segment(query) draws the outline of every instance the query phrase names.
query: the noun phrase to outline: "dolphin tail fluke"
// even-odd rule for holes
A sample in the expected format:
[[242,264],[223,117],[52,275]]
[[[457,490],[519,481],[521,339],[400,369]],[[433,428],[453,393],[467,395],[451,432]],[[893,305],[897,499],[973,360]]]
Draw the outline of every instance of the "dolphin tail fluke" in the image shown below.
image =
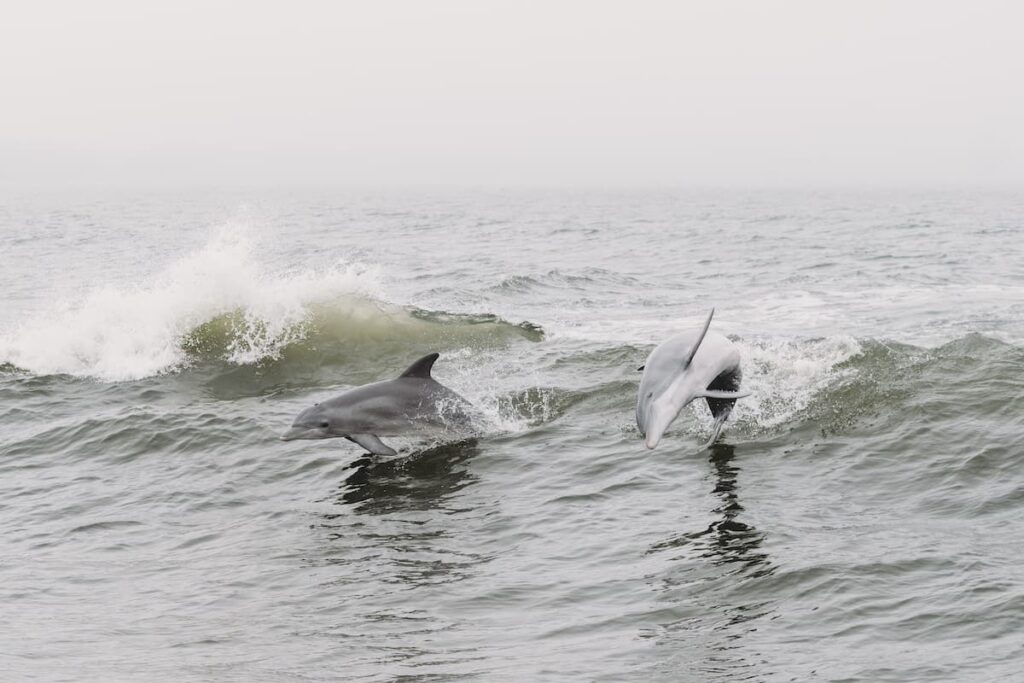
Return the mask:
[[702,450],[704,450],[711,447],[718,438],[724,426],[725,421],[728,416],[728,413],[724,413],[716,419],[713,430],[713,433],[710,439],[704,445]]
[[370,434],[351,434],[346,436],[347,439],[357,444],[373,454],[391,456],[396,455],[398,452],[384,444],[376,435]]

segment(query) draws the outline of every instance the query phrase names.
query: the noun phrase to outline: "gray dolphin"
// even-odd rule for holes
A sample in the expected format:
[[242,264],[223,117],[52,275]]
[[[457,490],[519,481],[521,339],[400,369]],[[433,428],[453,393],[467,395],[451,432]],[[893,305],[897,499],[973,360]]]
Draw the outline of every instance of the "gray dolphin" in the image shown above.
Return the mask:
[[674,335],[656,347],[649,356],[644,366],[638,393],[636,419],[648,449],[655,448],[668,428],[684,407],[697,398],[705,398],[715,419],[714,432],[705,449],[717,439],[736,400],[751,394],[738,392],[741,378],[739,349],[723,335],[708,331],[714,312],[712,308],[702,329]]
[[466,400],[431,377],[430,370],[440,354],[432,353],[419,359],[397,378],[358,387],[339,396],[307,408],[298,415],[289,431],[282,435],[281,440],[334,438],[343,437],[358,444],[373,454],[395,455],[396,451],[383,443],[379,436],[439,435],[449,431],[468,431],[471,426],[470,412],[473,408]]

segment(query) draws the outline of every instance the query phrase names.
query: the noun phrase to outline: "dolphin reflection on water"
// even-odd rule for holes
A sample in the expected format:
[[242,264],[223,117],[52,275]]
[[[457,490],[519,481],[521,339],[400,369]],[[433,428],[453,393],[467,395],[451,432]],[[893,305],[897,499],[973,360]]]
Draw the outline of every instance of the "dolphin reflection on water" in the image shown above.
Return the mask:
[[336,500],[339,505],[350,505],[360,512],[382,513],[415,510],[446,509],[448,499],[476,480],[469,467],[469,462],[480,452],[476,438],[433,446],[404,458],[380,460],[366,454],[347,466],[348,474],[340,484]]

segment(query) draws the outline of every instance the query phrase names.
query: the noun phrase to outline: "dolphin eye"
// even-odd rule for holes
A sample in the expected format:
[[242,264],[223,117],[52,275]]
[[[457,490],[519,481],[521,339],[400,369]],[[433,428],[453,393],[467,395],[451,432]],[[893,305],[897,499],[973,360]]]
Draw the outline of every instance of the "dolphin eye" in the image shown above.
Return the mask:
[[325,429],[329,427],[329,422],[325,421],[323,421],[319,423],[319,427],[321,428],[325,428]]
[[653,397],[653,391],[647,394],[647,398],[649,398]]

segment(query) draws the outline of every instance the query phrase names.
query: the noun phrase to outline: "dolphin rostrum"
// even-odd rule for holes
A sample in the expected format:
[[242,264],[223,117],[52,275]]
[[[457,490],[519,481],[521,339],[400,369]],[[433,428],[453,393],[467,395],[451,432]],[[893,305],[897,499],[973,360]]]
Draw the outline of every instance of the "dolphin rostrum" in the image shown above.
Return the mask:
[[472,408],[466,400],[431,377],[430,370],[440,354],[432,353],[419,359],[397,378],[361,386],[302,411],[293,422],[292,428],[280,438],[284,440],[344,437],[374,454],[395,455],[396,451],[383,443],[379,436],[439,435],[452,430],[465,431],[471,427],[470,412]]
[[704,447],[709,447],[718,437],[737,399],[751,394],[738,392],[741,378],[739,351],[735,345],[723,335],[708,331],[714,312],[712,308],[702,329],[671,336],[653,350],[642,367],[643,373],[639,388],[636,412],[637,423],[648,449],[655,448],[668,428],[684,407],[696,399],[705,398],[715,420],[713,435]]

